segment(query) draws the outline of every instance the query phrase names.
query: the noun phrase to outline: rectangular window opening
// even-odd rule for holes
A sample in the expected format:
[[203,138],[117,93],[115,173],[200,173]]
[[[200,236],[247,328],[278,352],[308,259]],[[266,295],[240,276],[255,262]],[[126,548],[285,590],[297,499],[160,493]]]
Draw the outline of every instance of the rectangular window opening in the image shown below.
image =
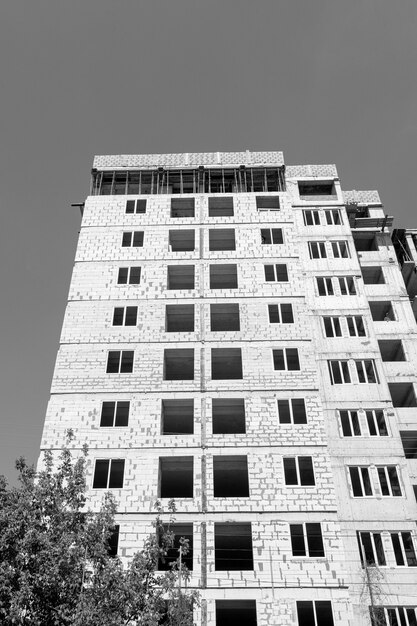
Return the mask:
[[216,264],[210,266],[209,270],[210,274],[210,289],[236,289],[238,286],[237,264]]
[[405,458],[410,459],[417,459],[417,430],[407,430],[405,431],[400,431],[400,435],[404,451]]
[[381,353],[382,361],[386,362],[401,361],[405,361],[406,359],[404,350],[403,345],[401,340],[388,340],[378,340],[379,348]]
[[195,230],[189,230],[182,229],[178,230],[169,230],[169,246],[171,251],[174,252],[195,251]]
[[233,197],[229,197],[209,197],[208,202],[208,211],[209,217],[230,217],[234,215]]
[[216,626],[257,626],[256,605],[256,600],[216,600]]
[[235,229],[209,229],[209,251],[233,251],[236,249],[235,234]]
[[246,432],[245,421],[245,402],[243,398],[233,398],[229,399],[225,398],[213,398],[212,403],[212,412],[213,434],[243,434]]
[[412,383],[388,383],[390,393],[393,405],[395,408],[416,407],[417,405],[417,401],[415,392],[414,387]]
[[194,399],[163,399],[161,402],[162,424],[162,435],[186,435],[194,433]]
[[124,427],[128,426],[130,403],[129,401],[106,401],[102,403],[100,427]]
[[325,199],[326,197],[332,200],[336,199],[336,193],[335,186],[333,181],[298,181],[298,186],[300,198],[306,200]]
[[245,571],[254,569],[253,560],[252,537],[251,523],[215,523],[215,570],[220,571]]
[[241,348],[213,348],[211,351],[211,364],[212,378],[213,380],[220,379],[243,379],[242,359]]
[[164,380],[194,380],[194,349],[164,349]]
[[279,422],[282,424],[307,424],[307,417],[306,413],[305,402],[303,398],[294,398],[290,399],[277,399]]
[[[185,523],[183,524],[176,523],[168,525],[163,525],[164,532],[173,534],[173,545],[167,549],[165,556],[159,556],[157,570],[160,571],[170,571],[172,566],[180,557],[181,540],[186,540],[187,542],[186,554],[182,553],[181,558],[181,562],[186,566],[189,571],[193,570],[193,523]],[[161,537],[158,537],[158,542],[160,547],[163,548]]]
[[261,245],[270,245],[283,244],[283,232],[281,228],[267,228],[265,229],[261,229]]
[[245,497],[249,497],[249,485],[247,456],[214,456],[213,461],[214,497],[220,498]]
[[194,265],[171,265],[167,267],[167,290],[178,290],[182,289],[191,290],[195,288],[195,278]]
[[361,266],[361,270],[364,282],[364,284],[370,285],[373,284],[385,284],[385,280],[383,271],[381,267],[377,266],[372,267],[366,266]]
[[280,210],[280,200],[279,196],[256,196],[256,204],[257,210]]
[[210,311],[211,331],[240,331],[240,327],[239,304],[210,304]]
[[354,242],[355,247],[357,252],[372,251],[378,251],[378,242],[376,234],[374,232],[358,231],[352,231]]
[[392,305],[391,301],[369,301],[369,304],[373,321],[395,321],[395,314]]
[[195,215],[195,198],[171,198],[171,218],[194,217]]
[[323,601],[318,600],[314,601],[296,601],[297,608],[298,626],[334,626],[332,611],[332,606],[330,601]]
[[159,468],[159,497],[164,498],[193,498],[193,456],[186,457],[160,457]]
[[165,317],[166,323],[165,328],[166,332],[194,332],[194,305],[190,304],[184,305],[180,304],[176,305],[166,305],[165,310]]

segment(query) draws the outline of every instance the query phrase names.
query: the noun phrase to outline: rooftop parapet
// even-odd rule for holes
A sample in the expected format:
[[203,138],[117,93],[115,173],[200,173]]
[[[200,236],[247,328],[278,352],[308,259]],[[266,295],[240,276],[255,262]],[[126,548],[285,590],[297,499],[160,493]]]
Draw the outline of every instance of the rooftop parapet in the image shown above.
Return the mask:
[[343,197],[346,204],[363,204],[368,205],[373,204],[382,205],[378,191],[374,190],[352,190],[348,191],[343,191]]
[[333,164],[323,164],[313,165],[290,165],[286,167],[286,178],[314,177],[324,177],[333,179],[338,177],[336,166]]
[[204,166],[208,167],[225,166],[229,166],[234,167],[243,165],[250,167],[262,166],[281,167],[284,165],[283,153],[278,151],[254,152],[248,150],[240,152],[218,152],[159,154],[125,155],[99,155],[94,157],[93,167],[100,170],[111,169],[151,169],[159,167],[171,168],[182,168]]

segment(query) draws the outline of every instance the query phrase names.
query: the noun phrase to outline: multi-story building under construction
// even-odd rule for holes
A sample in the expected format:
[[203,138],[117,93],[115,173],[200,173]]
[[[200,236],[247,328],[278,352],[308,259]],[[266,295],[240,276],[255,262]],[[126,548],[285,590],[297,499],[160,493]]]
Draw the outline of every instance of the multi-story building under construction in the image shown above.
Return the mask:
[[416,626],[417,586],[417,398],[417,328],[411,300],[417,293],[415,232],[401,230],[391,239],[392,218],[384,212],[377,191],[342,191],[335,165],[284,166],[282,152],[247,152],[101,156],[95,157],[91,190],[85,203],[78,246],[42,440],[42,449],[61,449],[68,428],[74,431],[73,449],[89,446],[89,507],[98,509],[104,491],[110,489],[118,500],[117,553],[127,561],[153,530],[154,502],[176,499],[175,536],[188,538],[192,549],[185,559],[192,572],[190,586],[198,588],[202,598],[194,617],[198,626],[297,626],[369,625],[371,616],[378,626]]

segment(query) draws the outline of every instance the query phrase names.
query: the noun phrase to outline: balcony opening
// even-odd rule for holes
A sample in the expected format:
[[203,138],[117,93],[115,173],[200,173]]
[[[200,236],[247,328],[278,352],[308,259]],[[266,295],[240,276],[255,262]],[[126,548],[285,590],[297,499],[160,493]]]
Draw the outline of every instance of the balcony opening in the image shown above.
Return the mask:
[[369,304],[371,312],[372,319],[375,321],[395,321],[395,316],[391,301],[370,301]]
[[234,215],[233,197],[220,197],[222,198],[214,197],[210,197],[208,200],[208,207],[209,217],[222,217],[224,216],[229,217]]
[[164,380],[194,380],[194,349],[164,349]]
[[252,535],[250,523],[215,523],[215,570],[220,571],[242,571],[254,569],[253,562]]
[[195,198],[171,198],[171,217],[175,218],[188,217],[195,217]]
[[411,383],[388,383],[390,393],[392,401],[394,407],[398,408],[417,407],[417,401],[413,384]]
[[307,200],[326,199],[326,197],[330,199],[336,199],[337,195],[336,194],[335,186],[333,181],[298,181],[298,186],[300,198]]
[[162,414],[162,435],[186,435],[194,433],[194,399],[164,399],[161,404]]
[[212,378],[213,380],[226,379],[243,379],[241,348],[213,348],[211,351],[211,362]]
[[195,230],[169,230],[169,243],[170,249],[172,252],[195,251]]
[[186,457],[160,457],[159,478],[159,497],[164,498],[193,498],[193,456]]
[[245,402],[243,398],[234,398],[230,399],[224,398],[212,399],[212,412],[213,434],[245,434],[246,430],[245,423]]
[[403,347],[401,340],[379,340],[378,342],[380,351],[381,353],[382,361],[386,362],[397,361],[405,361],[406,359]]
[[249,486],[247,456],[213,456],[213,463],[214,491],[214,497],[222,498],[243,497],[249,497]]
[[256,204],[257,210],[280,210],[280,200],[279,196],[256,196]]
[[186,305],[166,305],[166,323],[165,328],[166,332],[194,332],[194,305]]
[[357,232],[352,232],[355,246],[357,252],[370,251],[374,251],[378,250],[378,241],[375,233],[373,232],[355,231]]
[[211,304],[210,309],[211,331],[240,331],[239,304]]
[[362,277],[363,275],[364,284],[385,284],[385,280],[384,275],[382,268],[378,266],[371,267],[361,267]]
[[235,236],[235,229],[209,229],[209,251],[232,251],[236,249]]
[[[193,570],[193,523],[185,523],[183,524],[175,523],[170,525],[164,525],[164,531],[173,534],[173,545],[167,550],[167,554],[163,557],[159,557],[158,562],[158,571],[171,571],[171,564],[175,563],[179,558],[180,554],[181,539],[188,541],[188,550],[186,555],[182,554],[181,558],[181,562],[187,567],[189,571]],[[162,547],[160,538],[158,538],[160,547]]]
[[237,266],[236,264],[217,264],[215,265],[210,265],[210,289],[234,289],[238,287]]
[[216,600],[216,626],[257,626],[256,605],[256,600]]
[[167,290],[174,290],[185,289],[189,290],[195,288],[194,265],[171,265],[167,267]]
[[417,430],[408,430],[406,431],[400,431],[400,435],[404,451],[405,458],[410,459],[417,459]]

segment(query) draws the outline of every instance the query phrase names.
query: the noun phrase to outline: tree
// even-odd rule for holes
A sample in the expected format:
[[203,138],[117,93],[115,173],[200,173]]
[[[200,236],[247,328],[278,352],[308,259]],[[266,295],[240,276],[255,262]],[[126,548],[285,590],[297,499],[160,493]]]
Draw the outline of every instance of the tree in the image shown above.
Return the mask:
[[[157,572],[158,560],[165,557],[174,544],[174,535],[160,519],[161,508],[158,504],[154,533],[148,537],[142,550],[136,553],[128,566],[124,567],[120,559],[109,555],[109,539],[114,529],[116,504],[110,493],[105,494],[99,514],[86,510],[86,448],[79,460],[73,461],[69,448],[64,446],[55,470],[51,452],[44,453],[44,469],[38,473],[21,458],[16,462],[19,478],[19,486],[9,488],[4,477],[0,475],[0,622],[6,626],[156,626],[162,623],[167,626],[192,626],[193,607],[198,600],[196,592],[184,592],[179,583],[187,583],[190,574],[179,558],[172,565],[169,571]],[[186,541],[182,540],[181,552],[185,555],[189,548]],[[171,524],[173,520],[174,507],[171,503]]]

